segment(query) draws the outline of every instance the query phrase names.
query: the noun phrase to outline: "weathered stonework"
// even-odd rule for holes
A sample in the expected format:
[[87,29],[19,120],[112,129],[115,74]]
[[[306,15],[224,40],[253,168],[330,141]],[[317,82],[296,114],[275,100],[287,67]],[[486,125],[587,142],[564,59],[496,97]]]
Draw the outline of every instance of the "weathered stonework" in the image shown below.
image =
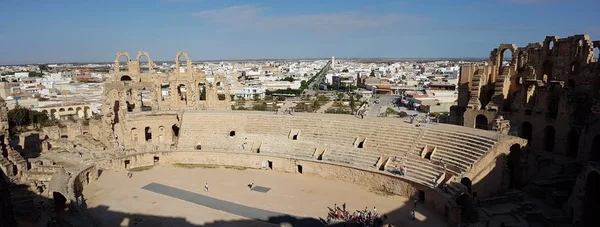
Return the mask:
[[[495,119],[499,116],[510,122],[510,134],[524,138],[529,141],[527,150],[534,152],[523,153],[516,158],[522,173],[521,185],[526,185],[531,181],[540,180],[541,175],[569,175],[576,176],[578,171],[571,166],[578,165],[585,166],[600,162],[600,64],[593,54],[599,51],[600,41],[592,41],[588,35],[576,35],[564,38],[549,35],[543,42],[531,43],[525,47],[518,47],[513,44],[503,44],[492,51],[486,65],[466,65],[461,67],[458,104],[450,110],[455,121],[472,128],[492,129]],[[578,197],[571,193],[568,203],[562,205],[563,209],[568,212],[574,222],[584,219],[581,215],[585,209],[579,202],[583,197]],[[579,177],[576,184],[573,176],[570,184],[575,184],[572,190],[558,189],[565,191],[581,191],[585,184],[585,176]],[[561,168],[546,166],[547,160],[552,160],[562,166]],[[512,56],[507,65],[502,62],[510,52]],[[561,185],[546,186],[549,193]],[[600,192],[596,191],[595,195],[588,193],[590,199],[598,198]],[[586,209],[600,209],[597,204]],[[557,159],[555,154],[562,157]],[[593,185],[598,184],[594,179]]]

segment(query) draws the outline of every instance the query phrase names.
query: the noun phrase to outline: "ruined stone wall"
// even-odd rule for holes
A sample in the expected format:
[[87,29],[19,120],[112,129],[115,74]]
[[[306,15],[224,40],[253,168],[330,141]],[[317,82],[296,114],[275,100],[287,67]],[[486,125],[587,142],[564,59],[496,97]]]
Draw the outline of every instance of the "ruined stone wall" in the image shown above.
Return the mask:
[[[526,47],[518,48],[513,45],[502,44],[491,52],[487,66],[478,66],[476,71],[472,66],[461,66],[461,81],[470,79],[469,85],[470,89],[464,89],[459,91],[459,100],[469,99],[468,105],[461,101],[458,105],[468,108],[464,115],[464,125],[468,127],[476,127],[477,117],[482,115],[490,126],[496,117],[501,116],[510,121],[513,133],[530,140],[530,146],[537,150],[545,150],[584,160],[588,160],[592,141],[600,132],[591,129],[600,123],[600,97],[597,92],[600,87],[600,64],[593,57],[593,49],[598,46],[598,41],[591,41],[587,35],[577,35],[564,38],[549,36],[542,42],[530,44]],[[588,139],[569,144],[568,137],[572,132]],[[512,58],[509,65],[502,65],[502,58],[508,56],[512,51]],[[478,74],[477,70],[491,72],[488,74]],[[575,143],[578,147],[574,148]]]
[[[583,195],[585,180],[590,168],[595,168],[600,161],[600,85],[600,61],[593,55],[599,53],[600,41],[592,41],[588,35],[575,35],[564,38],[549,35],[542,42],[531,43],[525,47],[517,47],[511,44],[503,44],[492,51],[487,65],[483,66],[461,66],[461,81],[468,81],[467,89],[459,89],[459,101],[469,99],[468,103],[461,102],[453,109],[466,108],[464,114],[460,115],[460,111],[454,111],[454,118],[464,118],[463,125],[469,127],[486,127],[490,129],[495,119],[501,116],[510,122],[510,133],[528,140],[528,152],[522,154],[519,159],[523,184],[538,173],[571,174],[574,170],[572,162],[578,162],[576,166],[583,166],[577,182],[569,192],[570,198],[568,203],[563,204],[563,208],[575,221],[582,213],[581,199],[586,200]],[[549,170],[539,165],[538,161],[544,159],[563,164],[563,170]],[[509,64],[502,64],[502,60],[512,52]],[[560,154],[561,158],[549,154]]]
[[[152,66],[152,61],[147,52],[140,52],[135,60],[131,59],[127,52],[118,52],[115,61],[114,68],[109,79],[104,85],[104,98],[101,112],[103,116],[99,138],[105,144],[114,146],[133,145],[138,142],[132,142],[131,138],[125,136],[130,134],[129,130],[143,126],[128,118],[139,113],[152,113],[148,117],[156,112],[190,110],[210,110],[214,109],[225,110],[230,109],[229,85],[223,74],[207,76],[201,71],[196,71],[192,66],[192,62],[186,52],[181,51],[176,54],[174,71],[165,73],[156,73]],[[141,67],[140,58],[145,56],[148,60],[149,70],[144,72]],[[155,145],[159,142],[163,145],[172,143],[172,139],[168,139],[166,136],[160,140],[152,140]],[[119,60],[124,55],[128,66],[126,70],[121,70]],[[180,62],[180,57],[185,59],[185,63]],[[156,125],[157,132],[160,125]]]
[[[442,214],[446,213],[449,225],[454,226],[460,221],[460,208],[450,199],[439,191],[413,182],[404,178],[400,178],[392,174],[344,166],[331,163],[273,157],[256,154],[248,153],[206,152],[180,151],[178,152],[155,152],[138,154],[112,160],[103,168],[119,171],[123,171],[129,168],[143,167],[157,165],[166,165],[179,163],[184,164],[200,164],[223,165],[239,166],[251,168],[264,169],[263,163],[270,161],[272,164],[273,170],[291,173],[296,173],[298,164],[302,166],[302,174],[318,176],[328,179],[345,181],[360,185],[375,190],[386,190],[405,197],[413,197],[420,191],[425,191],[425,204],[433,208]],[[128,161],[127,168],[125,162]]]

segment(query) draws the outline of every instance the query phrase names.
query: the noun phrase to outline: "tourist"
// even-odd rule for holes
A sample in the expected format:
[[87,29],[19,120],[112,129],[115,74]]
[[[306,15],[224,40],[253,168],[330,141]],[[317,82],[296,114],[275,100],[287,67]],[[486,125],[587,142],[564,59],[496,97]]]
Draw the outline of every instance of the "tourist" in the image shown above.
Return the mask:
[[414,198],[413,202],[414,204],[414,208],[418,207],[417,206],[417,198]]
[[248,186],[251,190],[253,186],[253,182],[252,181],[249,185],[248,183]]
[[373,216],[376,217],[378,216],[377,210],[375,206],[373,209]]
[[413,211],[415,210],[411,211],[411,215],[413,222],[416,218],[415,215],[415,211]]
[[344,213],[346,210],[346,205],[344,202],[342,206]]
[[84,155],[80,152],[78,152],[78,153],[80,157],[80,159],[82,159],[82,155]]
[[208,192],[209,190],[208,182],[207,184],[206,182],[204,188],[205,192]]
[[131,178],[132,176],[132,172],[128,170],[127,173],[128,178]]

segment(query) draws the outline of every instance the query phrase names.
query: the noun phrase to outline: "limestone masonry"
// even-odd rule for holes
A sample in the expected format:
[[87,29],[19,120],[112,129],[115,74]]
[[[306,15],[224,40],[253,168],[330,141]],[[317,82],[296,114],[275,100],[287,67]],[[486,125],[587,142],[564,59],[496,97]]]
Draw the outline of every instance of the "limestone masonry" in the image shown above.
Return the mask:
[[[600,100],[600,64],[593,57],[593,49],[600,46],[600,41],[592,41],[586,34],[561,39],[550,35],[542,43],[533,43],[521,49],[512,44],[503,44],[493,50],[487,63],[462,65],[457,105],[451,108],[451,117],[461,125],[438,124],[416,125],[397,118],[373,117],[360,118],[353,115],[302,113],[284,115],[263,111],[230,111],[232,98],[224,75],[206,75],[193,69],[191,60],[185,51],[176,52],[174,71],[167,73],[156,73],[148,53],[140,51],[134,60],[125,51],[117,53],[110,79],[104,83],[102,117],[81,121],[66,121],[57,126],[19,134],[13,139],[9,138],[6,104],[0,101],[0,142],[2,146],[0,165],[8,184],[0,184],[0,218],[15,216],[19,219],[31,219],[47,212],[73,225],[85,222],[84,208],[81,204],[83,187],[98,178],[103,169],[122,171],[157,165],[182,164],[228,165],[312,175],[330,179],[349,181],[375,190],[386,190],[398,195],[417,198],[443,215],[450,226],[472,223],[525,223],[529,221],[589,224],[600,207]],[[530,194],[565,216],[550,217],[541,215],[534,205],[523,202],[523,193]],[[504,203],[518,204],[509,213],[518,218],[507,220],[505,216],[494,214],[489,207]],[[140,57],[147,57],[149,70],[144,73],[140,67]],[[128,59],[123,71],[118,59],[123,55]],[[510,53],[512,58],[506,65],[502,62]]]

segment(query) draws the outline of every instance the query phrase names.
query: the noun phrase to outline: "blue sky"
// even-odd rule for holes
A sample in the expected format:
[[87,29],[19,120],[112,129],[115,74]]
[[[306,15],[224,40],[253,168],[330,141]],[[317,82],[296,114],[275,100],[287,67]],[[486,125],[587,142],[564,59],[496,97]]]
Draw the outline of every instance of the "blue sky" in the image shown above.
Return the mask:
[[127,51],[134,57],[139,50],[148,51],[153,60],[172,60],[178,50],[186,50],[193,60],[266,58],[351,57],[487,57],[490,51],[501,43],[513,43],[523,46],[531,42],[541,42],[547,34],[564,37],[574,34],[589,34],[594,41],[600,39],[600,0],[405,0],[401,1],[383,0],[264,0],[258,1],[224,0],[59,0],[48,1],[18,0],[0,0],[0,64],[51,62],[113,61],[116,51]]

